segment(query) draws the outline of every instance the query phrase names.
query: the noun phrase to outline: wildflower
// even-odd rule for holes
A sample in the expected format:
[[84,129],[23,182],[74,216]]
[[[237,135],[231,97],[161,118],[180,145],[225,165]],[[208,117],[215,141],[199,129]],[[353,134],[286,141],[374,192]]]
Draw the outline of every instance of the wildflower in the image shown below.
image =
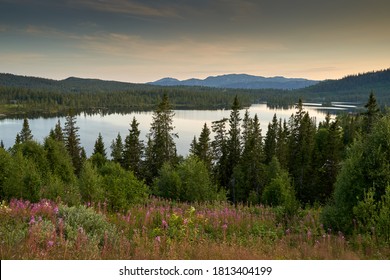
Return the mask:
[[224,223],[224,225],[222,227],[224,231],[226,231],[228,226],[227,223]]
[[163,219],[162,224],[163,229],[169,228],[168,227],[168,223],[164,220]]
[[311,239],[312,234],[310,230],[308,230],[307,234],[307,238],[310,239]]
[[155,240],[159,243],[161,242],[161,240],[160,236],[156,236]]
[[54,245],[54,241],[50,240],[49,240],[47,244],[48,247],[52,247]]
[[31,224],[29,225],[35,224],[36,220],[35,222],[35,217],[33,216],[31,216],[29,224]]
[[290,231],[291,233],[290,229],[287,229],[286,231],[286,235],[290,235]]

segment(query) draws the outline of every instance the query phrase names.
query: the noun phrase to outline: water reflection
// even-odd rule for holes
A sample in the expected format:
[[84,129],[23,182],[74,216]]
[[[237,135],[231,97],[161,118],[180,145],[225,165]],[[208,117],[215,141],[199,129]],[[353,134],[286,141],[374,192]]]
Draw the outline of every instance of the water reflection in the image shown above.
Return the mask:
[[[134,116],[140,124],[139,128],[141,132],[140,138],[146,142],[146,136],[149,131],[153,112],[149,111],[126,113],[117,113],[109,114],[103,111],[98,114],[92,114],[89,112],[82,112],[77,115],[77,125],[80,129],[79,131],[81,143],[85,148],[88,156],[92,153],[94,144],[100,131],[103,137],[108,154],[110,154],[110,146],[113,139],[120,133],[123,139],[128,135],[131,122]],[[175,110],[174,124],[175,128],[174,132],[178,133],[179,137],[176,142],[178,153],[184,156],[188,154],[190,144],[194,137],[198,137],[205,121],[210,128],[212,122],[224,118],[229,118],[230,114],[230,110]],[[260,122],[263,136],[265,136],[268,124],[276,113],[278,118],[287,119],[296,112],[296,108],[282,109],[269,108],[266,104],[254,104],[248,109],[251,116],[258,115]],[[36,140],[41,143],[59,119],[63,127],[65,120],[65,114],[51,117],[41,117],[29,119],[30,128]],[[0,139],[2,139],[6,148],[11,147],[14,143],[16,135],[22,128],[23,119],[7,119],[0,119]],[[310,116],[315,118],[317,123],[324,120],[327,110],[318,110],[318,107],[305,105],[304,109],[309,112]],[[242,117],[244,116],[245,108],[240,112]],[[335,111],[338,107],[330,107]]]

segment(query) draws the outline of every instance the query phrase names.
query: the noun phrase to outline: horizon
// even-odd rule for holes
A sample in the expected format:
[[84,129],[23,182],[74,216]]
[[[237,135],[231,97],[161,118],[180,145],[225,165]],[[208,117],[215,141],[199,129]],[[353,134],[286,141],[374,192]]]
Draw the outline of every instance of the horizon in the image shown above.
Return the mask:
[[387,69],[390,64],[390,35],[387,30],[390,22],[387,12],[390,8],[390,3],[385,0],[370,1],[366,0],[350,0],[340,1],[301,0],[297,3],[286,0],[273,1],[269,0],[222,0],[208,1],[204,0],[162,1],[119,0],[105,1],[83,0],[78,1],[70,0],[55,1],[45,0],[0,0],[0,46],[0,72],[58,80],[74,77],[136,83],[146,83],[169,77],[181,80],[193,78],[199,79],[235,73],[266,77],[282,76],[288,78],[300,78],[319,81],[327,79],[337,79],[377,69]]
[[256,77],[269,78],[275,78],[279,77],[289,79],[305,79],[320,82],[330,80],[339,80],[351,76],[378,72],[383,71],[390,70],[390,67],[387,68],[372,70],[356,73],[347,74],[339,78],[327,78],[320,80],[312,80],[308,78],[304,77],[289,77],[277,75],[273,76],[266,76],[254,75],[246,73],[230,73],[214,75],[209,76],[205,77],[192,77],[184,79],[180,79],[173,77],[166,76],[153,81],[139,82],[128,81],[114,80],[109,79],[109,80],[102,78],[91,77],[71,76],[66,77],[57,79],[58,78],[53,78],[41,76],[34,76],[15,73],[5,72],[0,72],[0,74],[19,76],[33,78],[39,78],[57,81],[61,81],[66,80],[70,78],[84,79],[91,80],[98,80],[110,82],[119,82],[137,84],[144,84],[156,82],[165,79],[172,79],[180,81],[180,82],[192,79],[203,80],[212,77],[218,77],[232,75],[247,75]]

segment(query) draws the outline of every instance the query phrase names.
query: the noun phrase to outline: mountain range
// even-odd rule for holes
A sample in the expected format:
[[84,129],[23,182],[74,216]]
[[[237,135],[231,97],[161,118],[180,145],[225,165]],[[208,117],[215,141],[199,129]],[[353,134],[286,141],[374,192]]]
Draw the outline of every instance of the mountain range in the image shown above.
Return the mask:
[[173,78],[165,78],[148,83],[152,85],[165,86],[199,86],[221,88],[260,89],[265,89],[269,88],[276,89],[299,89],[317,84],[320,81],[311,80],[300,78],[287,78],[279,76],[273,77],[266,77],[243,74],[226,74],[228,75],[210,76],[204,79],[195,79],[195,78],[184,80],[180,80]]

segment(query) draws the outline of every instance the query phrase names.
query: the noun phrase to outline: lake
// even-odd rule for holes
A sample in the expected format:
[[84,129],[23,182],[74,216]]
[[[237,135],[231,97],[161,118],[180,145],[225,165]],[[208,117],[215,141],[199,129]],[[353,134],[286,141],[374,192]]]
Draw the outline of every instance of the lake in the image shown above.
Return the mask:
[[[134,115],[139,123],[139,128],[141,132],[140,138],[146,142],[146,135],[149,131],[150,125],[152,121],[152,111],[146,112],[134,112],[126,114],[93,115],[81,114],[77,116],[77,125],[79,129],[81,144],[85,149],[89,157],[93,150],[94,144],[100,131],[102,135],[105,143],[107,154],[111,153],[110,146],[113,139],[120,133],[123,140],[129,134],[130,124]],[[204,124],[206,122],[210,129],[212,122],[224,118],[229,118],[230,114],[230,110],[175,110],[174,122],[175,130],[178,134],[179,138],[175,140],[177,148],[178,154],[184,156],[188,155],[189,149],[194,136],[198,138]],[[268,108],[266,104],[254,104],[248,109],[251,116],[258,115],[261,125],[262,131],[262,135],[265,136],[268,124],[276,113],[278,118],[287,119],[297,110],[293,109],[274,109]],[[30,128],[35,140],[42,143],[43,139],[49,134],[49,130],[53,128],[59,119],[63,128],[65,121],[64,117],[56,118],[41,118],[29,119]],[[14,145],[16,134],[21,131],[23,119],[9,119],[0,119],[0,140],[3,140],[5,147],[8,148]],[[325,119],[326,114],[326,110],[318,110],[317,104],[305,104],[304,109],[309,112],[310,116],[316,118],[317,124]],[[343,107],[338,106],[336,107],[329,107],[330,110],[344,110]],[[245,110],[241,110],[241,117],[244,116]]]

